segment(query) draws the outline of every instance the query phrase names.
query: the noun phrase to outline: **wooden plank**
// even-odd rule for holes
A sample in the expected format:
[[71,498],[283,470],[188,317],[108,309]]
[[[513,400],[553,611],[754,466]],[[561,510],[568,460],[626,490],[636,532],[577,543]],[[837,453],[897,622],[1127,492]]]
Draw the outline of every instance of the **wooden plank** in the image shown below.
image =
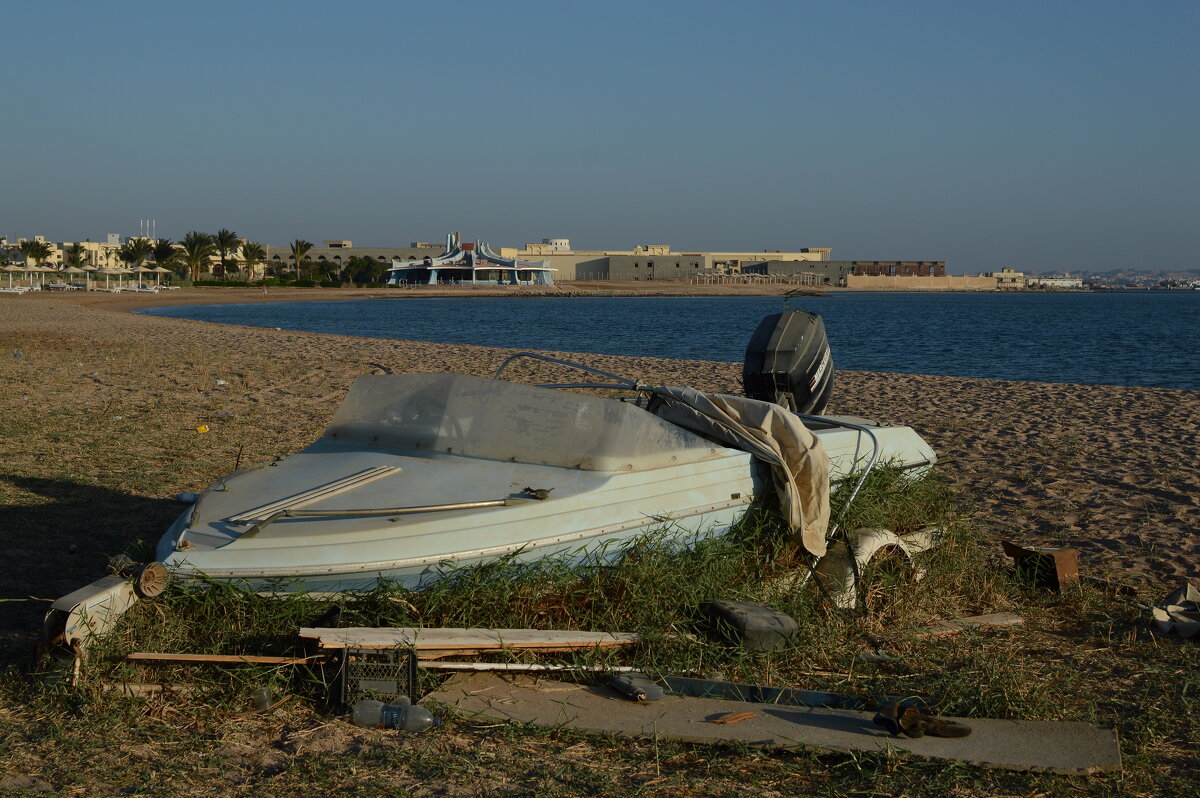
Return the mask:
[[413,648],[419,651],[434,651],[464,653],[468,650],[476,653],[504,649],[546,651],[562,651],[632,645],[640,641],[637,634],[556,630],[383,627],[375,628],[350,627],[346,628],[300,628],[299,637],[317,640],[322,649],[358,648],[375,649]]
[[324,658],[319,656],[309,657],[290,657],[246,655],[203,654],[173,653],[165,652],[134,652],[126,655],[126,659],[136,661],[165,662],[222,663],[296,665],[314,663]]
[[1003,612],[960,618],[943,622],[931,627],[919,630],[916,634],[920,638],[955,634],[969,629],[1011,626],[1023,624],[1023,619],[1011,613]]
[[[1121,754],[1116,731],[1078,722],[1047,722],[945,717],[972,727],[973,733],[966,738],[894,737],[872,722],[873,712],[668,696],[652,703],[613,699],[614,693],[595,686],[547,679],[543,673],[533,677],[478,673],[446,683],[425,699],[455,706],[463,715],[555,729],[565,728],[611,736],[782,749],[810,746],[822,750],[879,752],[889,757],[903,750],[922,757],[1023,770],[1046,770],[1057,773],[1080,774],[1122,770]],[[732,725],[704,722],[732,711],[755,712],[757,716]]]
[[507,663],[440,661],[422,659],[417,662],[418,667],[429,669],[461,672],[484,671],[507,672],[578,672],[623,673],[637,672],[641,669],[633,666],[593,665],[574,665],[527,663]]

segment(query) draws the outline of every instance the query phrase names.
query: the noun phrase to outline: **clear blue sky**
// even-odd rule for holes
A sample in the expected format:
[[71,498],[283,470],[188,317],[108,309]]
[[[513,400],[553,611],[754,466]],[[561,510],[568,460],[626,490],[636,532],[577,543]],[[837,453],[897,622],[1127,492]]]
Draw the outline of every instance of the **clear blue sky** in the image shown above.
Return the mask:
[[838,259],[945,259],[956,274],[1012,266],[1031,269],[1200,268],[1200,2],[676,2],[209,2],[20,3],[3,13],[0,234],[68,240],[138,233],[138,219],[155,218],[159,237],[225,227],[263,243],[346,238],[367,246],[440,239],[449,229],[502,246],[567,236],[576,248],[622,248],[664,242],[678,249],[725,250],[827,246]]

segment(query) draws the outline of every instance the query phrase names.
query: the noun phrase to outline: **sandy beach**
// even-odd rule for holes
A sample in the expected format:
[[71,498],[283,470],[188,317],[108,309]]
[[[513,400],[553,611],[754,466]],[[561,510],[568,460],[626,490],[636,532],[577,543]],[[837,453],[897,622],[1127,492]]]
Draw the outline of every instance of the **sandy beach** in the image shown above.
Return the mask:
[[[264,300],[257,289],[187,289],[160,295],[48,293],[0,297],[0,461],[0,523],[7,555],[0,560],[0,598],[57,597],[105,573],[103,559],[137,544],[146,552],[181,507],[169,499],[176,493],[198,489],[235,467],[299,449],[318,435],[356,374],[448,370],[487,376],[511,350],[323,335],[227,326],[131,314],[129,309],[149,305]],[[964,511],[974,515],[998,547],[1000,540],[1078,547],[1084,572],[1127,580],[1153,592],[1166,590],[1200,574],[1200,473],[1197,469],[1200,391],[976,380],[949,377],[839,371],[831,411],[913,425],[943,457],[942,469],[962,490]],[[655,382],[689,384],[705,390],[740,393],[740,364],[585,355],[575,358],[600,368]],[[0,626],[7,637],[28,629],[45,607],[0,602]],[[272,289],[267,301],[364,297],[381,292]]]

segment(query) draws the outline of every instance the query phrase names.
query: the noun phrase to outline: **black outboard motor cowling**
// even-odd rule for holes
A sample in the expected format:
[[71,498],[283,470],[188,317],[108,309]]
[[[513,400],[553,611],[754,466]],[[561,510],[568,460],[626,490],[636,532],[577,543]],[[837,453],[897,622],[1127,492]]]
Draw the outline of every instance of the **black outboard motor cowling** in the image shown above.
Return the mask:
[[773,402],[795,412],[820,415],[826,407],[833,388],[834,367],[823,321],[819,315],[793,309],[765,316],[755,331],[747,347],[743,370],[743,382],[746,395],[751,398]]

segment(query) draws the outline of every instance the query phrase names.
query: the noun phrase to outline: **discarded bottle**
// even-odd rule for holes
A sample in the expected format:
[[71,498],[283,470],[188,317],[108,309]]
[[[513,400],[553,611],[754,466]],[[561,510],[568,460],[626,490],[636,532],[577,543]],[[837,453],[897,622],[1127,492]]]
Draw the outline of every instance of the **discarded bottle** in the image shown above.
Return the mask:
[[256,710],[260,712],[265,711],[271,707],[274,703],[274,697],[271,688],[267,687],[262,687],[255,690],[252,695],[252,701]]
[[407,697],[398,697],[395,704],[386,704],[377,700],[363,700],[354,704],[351,721],[356,725],[369,728],[387,728],[410,732],[421,732],[435,725],[435,717],[424,707],[410,705]]

